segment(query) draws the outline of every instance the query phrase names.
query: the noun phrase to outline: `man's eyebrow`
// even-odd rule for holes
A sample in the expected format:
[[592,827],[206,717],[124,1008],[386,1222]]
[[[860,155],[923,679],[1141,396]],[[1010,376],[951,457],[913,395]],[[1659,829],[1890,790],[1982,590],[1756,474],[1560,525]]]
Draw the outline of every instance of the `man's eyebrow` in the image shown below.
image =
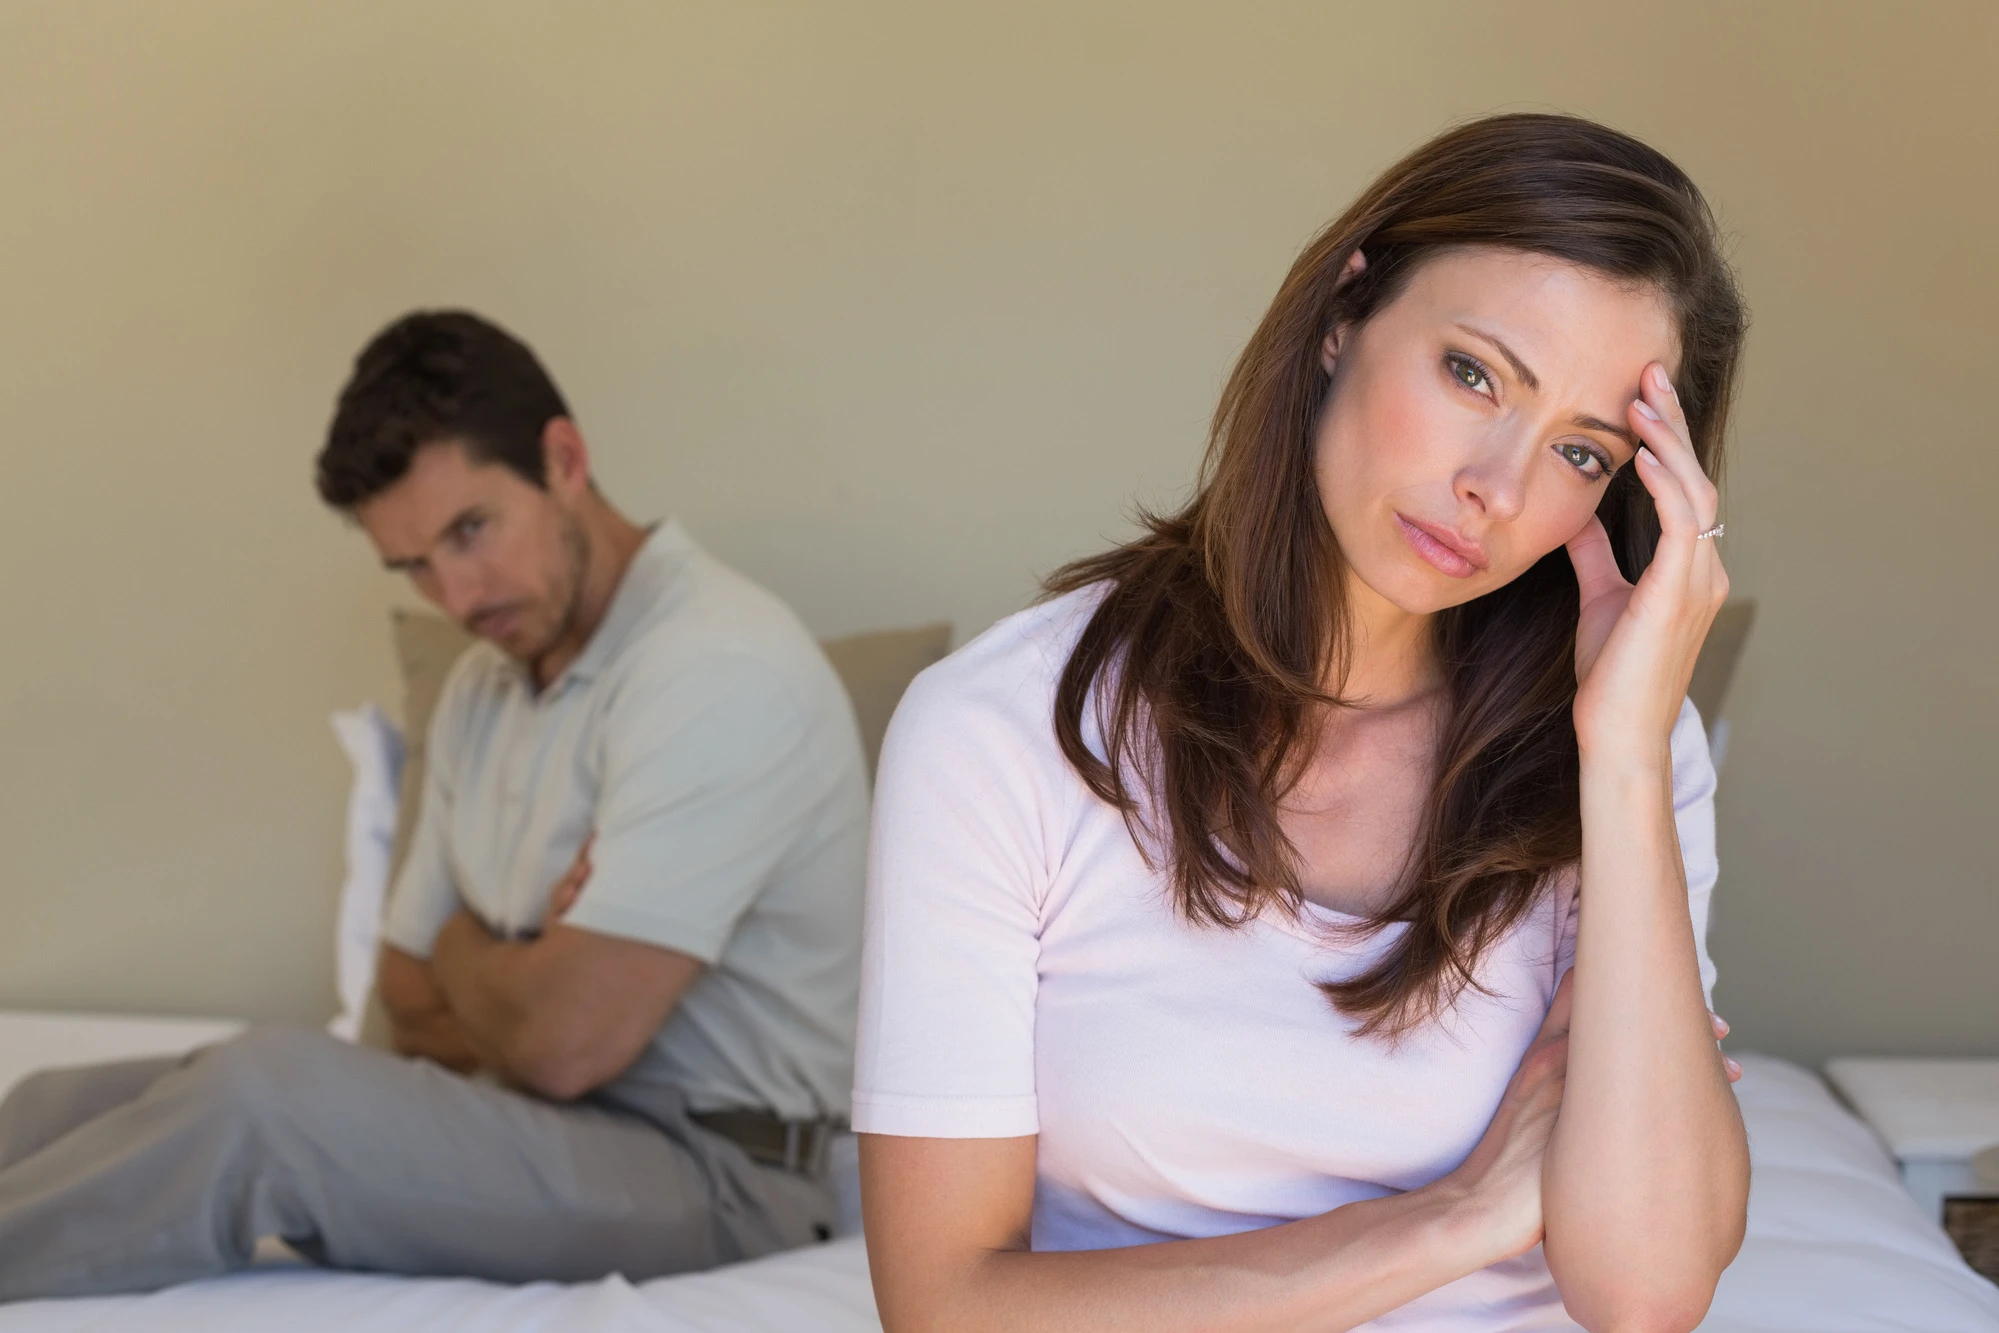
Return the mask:
[[[1507,360],[1517,376],[1531,391],[1540,387],[1537,377],[1503,341],[1491,333],[1463,323],[1455,323],[1457,328],[1490,344]],[[1622,439],[1635,454],[1643,441],[1627,427],[1617,426],[1590,415],[1578,415],[1572,419],[1572,424],[1582,429],[1606,433]]]
[[[458,512],[441,527],[433,541],[433,546],[445,540],[454,529],[479,513],[479,504],[473,504]],[[392,572],[405,572],[428,557],[422,556],[408,557],[386,558],[382,562],[386,569]]]

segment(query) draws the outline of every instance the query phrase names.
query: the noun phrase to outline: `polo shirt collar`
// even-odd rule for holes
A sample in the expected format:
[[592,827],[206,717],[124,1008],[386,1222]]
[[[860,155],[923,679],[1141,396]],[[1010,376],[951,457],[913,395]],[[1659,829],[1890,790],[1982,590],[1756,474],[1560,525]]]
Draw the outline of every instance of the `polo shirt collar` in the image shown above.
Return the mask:
[[570,683],[587,684],[611,662],[647,620],[696,548],[677,518],[669,518],[654,525],[622,575],[604,617],[576,659],[542,692],[550,696]]

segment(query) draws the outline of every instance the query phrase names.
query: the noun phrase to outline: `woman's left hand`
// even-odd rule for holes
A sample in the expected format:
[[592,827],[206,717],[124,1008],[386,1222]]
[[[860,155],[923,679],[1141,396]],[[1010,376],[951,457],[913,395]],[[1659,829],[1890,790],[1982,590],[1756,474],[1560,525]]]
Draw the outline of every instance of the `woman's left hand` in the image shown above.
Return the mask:
[[1596,516],[1566,545],[1579,580],[1581,605],[1576,644],[1577,695],[1573,712],[1578,739],[1585,755],[1624,747],[1630,753],[1662,757],[1712,618],[1728,596],[1729,583],[1712,540],[1696,537],[1714,524],[1719,494],[1696,458],[1680,405],[1663,365],[1653,362],[1641,377],[1641,395],[1627,409],[1632,428],[1645,443],[1632,463],[1655,504],[1662,530],[1653,559],[1634,587],[1619,571],[1604,526]]
[[[1726,1037],[1731,1029],[1729,1024],[1716,1013],[1709,1011],[1710,1024],[1718,1043]],[[1723,1057],[1724,1067],[1730,1084],[1738,1082],[1742,1076],[1742,1065],[1724,1052]]]

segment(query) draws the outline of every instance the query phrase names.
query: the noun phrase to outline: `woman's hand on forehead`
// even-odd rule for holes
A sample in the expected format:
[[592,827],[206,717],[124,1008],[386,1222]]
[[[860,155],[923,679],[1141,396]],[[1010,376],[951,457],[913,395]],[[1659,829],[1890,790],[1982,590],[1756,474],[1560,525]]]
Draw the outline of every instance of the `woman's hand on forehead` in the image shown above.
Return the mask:
[[1700,536],[1712,526],[1718,509],[1718,491],[1699,463],[1681,405],[1663,364],[1654,361],[1643,373],[1640,396],[1627,408],[1630,423],[1643,442],[1633,465],[1656,508],[1662,532],[1651,562],[1634,586],[1621,575],[1601,520],[1594,516],[1567,546],[1578,577],[1581,606],[1577,638],[1578,693],[1574,710],[1577,734],[1586,751],[1625,746],[1647,754],[1663,750],[1691,678],[1693,667],[1714,615],[1728,594],[1728,579],[1713,541]]

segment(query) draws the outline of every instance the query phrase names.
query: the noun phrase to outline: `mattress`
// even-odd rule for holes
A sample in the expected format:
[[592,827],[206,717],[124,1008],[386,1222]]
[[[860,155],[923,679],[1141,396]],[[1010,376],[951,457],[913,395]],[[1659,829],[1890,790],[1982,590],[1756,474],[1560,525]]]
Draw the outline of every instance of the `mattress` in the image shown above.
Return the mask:
[[[879,1333],[861,1239],[851,1235],[823,1245],[713,1271],[634,1284],[613,1277],[589,1284],[506,1286],[476,1281],[334,1273],[297,1264],[268,1266],[146,1295],[22,1303],[0,1308],[0,1333],[79,1333],[140,1328],[152,1333],[248,1333],[282,1326],[290,1333],[323,1333],[360,1328],[386,1333],[452,1328],[488,1333]],[[1779,1059],[1746,1054],[1738,1095],[1747,1122],[1754,1166],[1748,1240],[1720,1284],[1704,1333],[1999,1333],[1999,1290],[1964,1266],[1943,1234],[1900,1185],[1892,1162],[1869,1130],[1837,1104],[1814,1074]],[[234,1032],[230,1022],[0,1014],[0,1091],[34,1067],[178,1051]]]

